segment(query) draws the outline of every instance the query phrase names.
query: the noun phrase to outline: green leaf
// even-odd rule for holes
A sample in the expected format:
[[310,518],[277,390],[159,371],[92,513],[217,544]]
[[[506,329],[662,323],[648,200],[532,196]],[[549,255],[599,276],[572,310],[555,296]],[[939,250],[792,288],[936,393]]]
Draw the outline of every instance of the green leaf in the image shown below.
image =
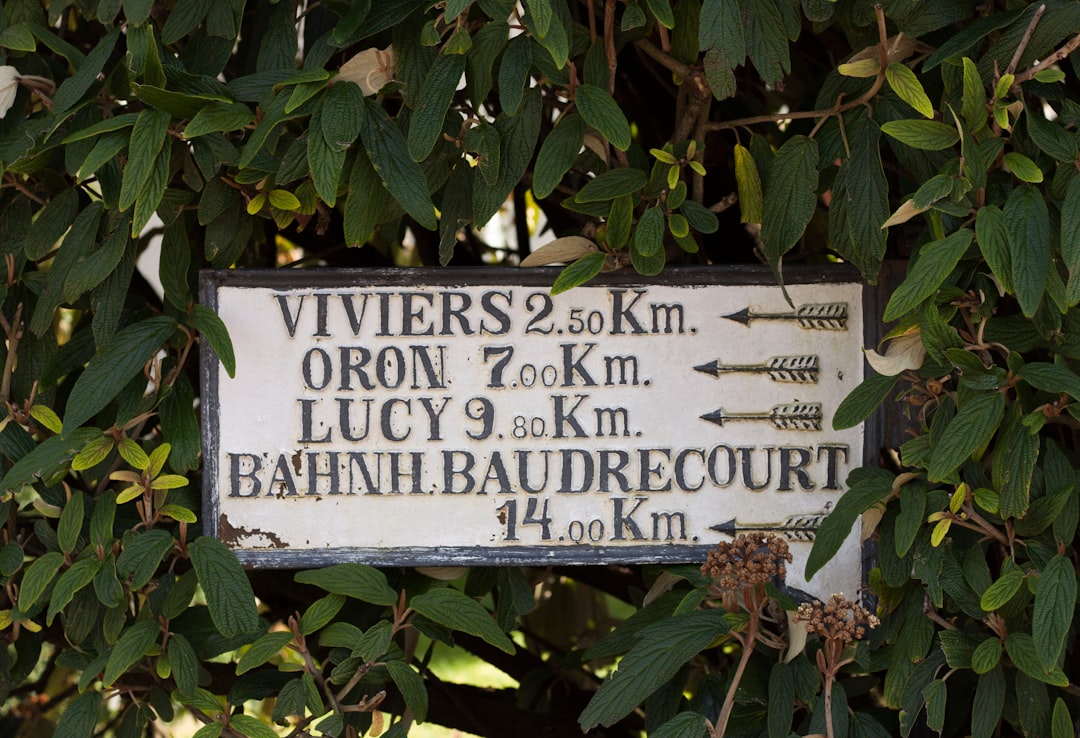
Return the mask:
[[137,663],[150,649],[154,645],[161,633],[160,625],[155,620],[143,620],[132,625],[124,631],[111,651],[104,671],[103,682],[106,687],[110,687],[117,679]]
[[942,679],[935,679],[923,688],[922,693],[926,705],[927,725],[930,729],[940,734],[944,727],[945,711],[948,695],[946,682]]
[[71,497],[64,506],[58,525],[57,534],[57,539],[62,551],[69,554],[75,550],[84,520],[84,494],[77,490],[72,493]]
[[551,295],[560,294],[591,280],[600,273],[606,260],[606,254],[602,252],[597,252],[579,258],[562,270],[556,279],[551,289]]
[[1018,374],[1036,389],[1057,394],[1066,393],[1075,399],[1080,400],[1080,377],[1065,366],[1043,362],[1032,362],[1020,368]]
[[788,738],[791,732],[791,726],[796,695],[795,690],[795,680],[792,666],[787,663],[781,662],[773,665],[769,675],[768,688],[768,738]]
[[1032,477],[1039,450],[1039,437],[1032,434],[1020,420],[1020,409],[1013,405],[1006,415],[1006,422],[998,435],[992,460],[991,473],[993,486],[1000,493],[999,514],[1002,518],[1024,516],[1028,510]]
[[362,125],[361,136],[371,162],[391,194],[401,205],[422,227],[432,230],[437,228],[435,209],[429,193],[426,179],[418,164],[409,156],[405,140],[400,131],[380,105],[365,99],[367,111]]
[[892,63],[887,66],[885,73],[886,80],[894,92],[905,102],[925,117],[931,120],[934,116],[934,108],[921,83],[913,71],[902,63]]
[[1042,114],[1037,107],[1027,107],[1025,118],[1029,135],[1037,147],[1057,161],[1070,163],[1076,160],[1078,153],[1078,144],[1076,138],[1057,122],[1050,121]]
[[659,24],[666,28],[671,29],[675,27],[675,22],[674,13],[668,0],[645,0],[648,6],[650,11]]
[[1000,424],[1005,408],[1005,397],[1001,392],[992,391],[974,392],[966,396],[957,414],[950,422],[948,428],[932,451],[927,468],[927,475],[931,482],[940,481],[949,477],[973,454],[987,445]]
[[265,634],[256,640],[241,657],[237,663],[236,674],[240,675],[267,662],[281,651],[291,641],[293,637],[290,631],[275,631]]
[[197,689],[199,662],[194,650],[185,636],[179,633],[172,633],[169,638],[167,653],[172,669],[172,675],[179,693],[186,695],[195,693]]
[[188,547],[192,563],[204,592],[212,621],[219,632],[227,637],[255,631],[258,627],[258,618],[253,591],[246,574],[233,553],[220,541],[203,535],[195,540]]
[[169,114],[150,108],[146,108],[140,112],[132,131],[130,139],[128,160],[124,168],[119,203],[120,210],[126,211],[133,205],[151,178],[157,159],[165,144],[169,121]]
[[604,681],[579,717],[579,726],[587,732],[599,725],[610,726],[632,712],[637,706],[674,676],[685,663],[707,647],[714,639],[728,630],[723,609],[688,613],[670,618],[663,623],[663,627],[645,632],[641,641],[628,652],[619,663],[618,670]]
[[935,121],[912,119],[891,121],[882,124],[881,130],[893,138],[913,148],[931,151],[935,151],[948,148],[956,144],[959,140],[960,136],[955,128]]
[[489,644],[507,653],[515,653],[514,645],[510,640],[498,627],[491,614],[477,602],[458,591],[450,588],[443,587],[430,590],[413,598],[409,604],[418,613],[443,626],[479,637]]
[[774,273],[779,276],[780,260],[801,238],[816,208],[817,196],[819,149],[816,141],[805,136],[797,135],[787,140],[776,153],[765,189],[763,213],[767,214],[762,223],[761,235],[767,260]]
[[241,103],[227,103],[215,101],[201,108],[185,127],[183,133],[184,137],[189,139],[215,132],[229,132],[242,129],[254,120],[255,114],[248,106]]
[[[507,45],[499,66],[499,92],[504,111],[514,115],[519,111],[529,79],[529,70],[532,65],[532,46],[527,36],[523,34],[512,39],[506,44],[506,31],[503,30],[502,41]],[[580,115],[575,113],[561,115],[558,125],[562,125],[561,121],[571,115],[580,120]],[[574,153],[575,157],[579,150],[575,149]]]
[[235,356],[233,346],[226,327],[217,314],[211,309],[201,304],[196,304],[189,315],[188,320],[208,341],[231,379],[235,376]]
[[55,735],[67,738],[92,738],[100,713],[102,701],[101,692],[87,692],[76,697],[65,707],[55,728]]
[[981,252],[992,272],[1006,290],[1012,292],[1012,274],[1011,251],[1004,213],[998,207],[987,206],[979,209],[976,219],[976,238]]
[[131,589],[140,589],[152,579],[163,558],[173,547],[173,536],[166,530],[158,528],[140,533],[126,535],[124,542],[124,548],[116,561],[116,571],[119,576],[130,581]]
[[22,613],[28,613],[51,585],[64,559],[63,555],[56,551],[50,551],[43,554],[31,563],[24,573],[19,591],[18,608]]
[[1006,685],[1003,671],[1000,666],[995,666],[991,671],[980,676],[975,693],[971,715],[972,738],[991,738],[998,724],[1006,698]]
[[975,63],[967,57],[962,59],[963,67],[963,88],[961,114],[971,131],[977,131],[984,127],[988,118],[986,89],[979,74]]
[[663,210],[657,205],[646,210],[641,216],[633,233],[633,251],[645,257],[651,257],[663,251],[663,241],[665,229]]
[[986,674],[996,667],[1000,662],[1002,651],[1002,642],[996,637],[989,637],[982,641],[974,650],[971,655],[971,667],[976,674]]
[[644,187],[647,181],[645,173],[635,168],[624,167],[614,169],[599,175],[584,185],[575,197],[578,202],[601,202],[613,200],[621,196],[634,194]]
[[1041,664],[1038,654],[1039,650],[1034,641],[1032,635],[1018,631],[1012,631],[1007,637],[1005,643],[1006,652],[1014,664],[1019,670],[1031,678],[1054,686],[1065,687],[1069,685],[1069,678],[1056,663],[1050,667],[1046,667]]
[[161,32],[161,40],[164,45],[172,45],[196,29],[206,16],[209,11],[212,0],[180,0],[168,14]]
[[1005,222],[1010,242],[1013,283],[1018,301],[1025,317],[1033,317],[1042,300],[1050,264],[1050,233],[1048,208],[1039,190],[1031,185],[1023,185],[1013,190],[1006,201],[1004,209]]
[[102,134],[120,130],[134,125],[138,117],[138,113],[126,113],[105,119],[84,128],[80,128],[67,135],[61,142],[64,145],[96,137]]
[[495,124],[501,143],[499,172],[494,184],[489,184],[484,176],[474,178],[472,213],[472,221],[477,224],[486,224],[505,202],[510,193],[519,185],[534,154],[540,128],[542,108],[539,88],[531,88],[525,93],[523,102],[518,113],[512,116],[502,113],[497,118]]
[[[319,198],[330,206],[335,205],[346,156],[346,149],[337,149],[327,144],[324,136],[311,132],[306,139],[306,152],[312,180]],[[323,112],[320,108],[312,117],[312,127],[317,129],[322,127]]]
[[336,594],[329,594],[312,603],[304,613],[301,619],[301,634],[306,636],[311,634],[323,627],[335,617],[345,602],[345,596]]
[[525,0],[525,6],[528,12],[532,17],[537,33],[541,37],[545,37],[549,33],[554,15],[551,0]]
[[686,218],[692,228],[697,231],[703,234],[711,234],[716,232],[719,228],[719,221],[715,213],[710,210],[696,201],[692,200],[686,200],[679,209]]
[[[659,727],[649,732],[650,738],[701,738],[706,735],[707,725],[705,716],[697,712],[685,711],[677,714]],[[774,711],[770,709],[769,714],[771,720],[773,718]],[[776,673],[777,670],[775,666],[772,673]]]
[[969,229],[963,228],[943,239],[926,244],[920,248],[917,261],[910,265],[907,277],[890,298],[884,314],[883,320],[887,322],[900,318],[915,310],[926,299],[934,294],[953,270],[971,243],[974,233]]
[[332,85],[323,103],[320,116],[320,128],[323,139],[329,148],[336,152],[342,152],[352,145],[360,133],[364,111],[364,96],[359,86],[352,82],[339,80],[336,84]]
[[[769,86],[777,86],[790,70],[790,54],[787,33],[781,13],[776,0],[756,0],[749,2],[744,0],[742,7],[746,23],[745,39],[747,52],[761,77]],[[791,3],[787,1],[786,6],[791,7]]]
[[1018,592],[1023,582],[1023,571],[1017,567],[1004,569],[999,579],[992,583],[983,593],[980,599],[980,606],[984,611],[992,612],[1001,608]]
[[1016,152],[1009,152],[1004,154],[1004,162],[1009,171],[1016,177],[1022,181],[1032,183],[1043,182],[1043,175],[1042,171],[1032,160],[1025,156]]
[[428,709],[428,696],[425,684],[421,676],[406,663],[398,660],[387,661],[386,668],[401,694],[407,707],[411,710],[417,723],[422,723],[426,720]]
[[606,233],[608,246],[616,250],[623,249],[629,241],[633,222],[633,199],[629,194],[613,199],[606,225]]
[[857,267],[867,280],[875,282],[886,248],[886,233],[881,227],[889,215],[888,186],[880,154],[880,130],[872,120],[861,117],[851,130],[851,156],[844,164],[846,176],[842,195],[846,209],[848,239],[844,245],[832,244],[838,253]]
[[0,496],[16,492],[36,478],[46,479],[52,476],[66,463],[91,439],[100,435],[100,431],[92,428],[81,428],[73,430],[69,429],[68,434],[61,436],[54,436],[41,443],[12,466],[0,481]]
[[296,582],[313,585],[331,593],[344,595],[373,604],[387,606],[395,604],[398,599],[397,593],[388,586],[385,574],[374,568],[360,563],[344,563],[321,569],[298,572],[294,578]]
[[106,351],[92,358],[72,389],[67,405],[64,419],[65,435],[69,435],[111,402],[120,391],[143,367],[175,330],[177,321],[167,316],[155,316],[129,326],[118,333]]
[[740,223],[761,223],[763,218],[763,202],[762,187],[757,167],[749,150],[740,144],[735,144],[734,151],[735,174],[741,213]]
[[886,498],[891,492],[894,479],[894,475],[882,469],[866,468],[857,468],[852,471],[847,480],[848,491],[840,498],[832,512],[823,520],[818,531],[806,564],[806,576],[808,580],[830,560],[851,533],[859,516],[871,507]]
[[365,244],[376,225],[388,198],[386,189],[364,151],[357,151],[350,177],[348,196],[344,207],[343,224],[346,243],[350,246],[359,246]]
[[279,734],[272,728],[257,718],[246,714],[235,714],[231,716],[229,723],[232,729],[249,738],[279,738]]
[[35,261],[44,257],[53,250],[80,212],[79,207],[80,203],[78,191],[73,188],[66,188],[55,196],[39,211],[36,219],[27,231],[24,249],[26,258]]
[[1067,705],[1062,698],[1058,697],[1055,701],[1051,724],[1052,724],[1051,733],[1052,738],[1075,738],[1075,731],[1073,721]]
[[1077,587],[1076,572],[1069,558],[1057,554],[1043,568],[1038,581],[1038,589],[1035,594],[1032,627],[1038,658],[1044,669],[1048,671],[1056,667],[1070,629],[1077,598]]
[[898,381],[898,376],[879,375],[875,374],[865,378],[838,406],[833,418],[833,430],[842,430],[856,426],[864,420],[879,407]]
[[1074,304],[1080,297],[1080,177],[1073,176],[1069,182],[1061,208],[1060,229],[1060,249],[1062,258],[1069,273],[1068,287],[1070,304]]
[[16,542],[12,541],[0,548],[0,576],[9,577],[18,571],[22,566],[24,555],[22,547]]
[[76,73],[62,82],[52,100],[52,112],[56,117],[65,113],[77,103],[95,82],[111,55],[121,31],[120,27],[114,27],[105,37],[101,39],[78,67]]
[[430,155],[443,130],[443,125],[455,92],[464,72],[466,60],[463,54],[444,54],[438,55],[424,79],[417,105],[410,120],[408,139],[408,151],[413,161],[420,162]]
[[20,24],[9,26],[0,33],[0,47],[13,51],[20,52],[33,52],[36,48],[36,42],[33,34],[25,24]]
[[621,151],[625,151],[629,148],[631,140],[630,127],[622,110],[607,91],[594,85],[584,84],[576,88],[575,101],[579,111],[584,120]]
[[102,565],[102,560],[94,557],[77,561],[57,579],[51,596],[46,618],[46,624],[51,625],[56,614],[69,604],[74,597],[76,593],[91,583]]

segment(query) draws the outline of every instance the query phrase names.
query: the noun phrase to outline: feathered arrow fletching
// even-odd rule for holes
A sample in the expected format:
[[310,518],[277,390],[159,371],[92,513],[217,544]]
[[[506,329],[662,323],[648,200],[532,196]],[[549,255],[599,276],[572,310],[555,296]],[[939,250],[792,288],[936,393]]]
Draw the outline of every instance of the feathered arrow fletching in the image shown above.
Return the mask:
[[822,521],[828,514],[823,512],[809,515],[795,515],[789,516],[781,523],[746,524],[740,523],[734,518],[719,524],[710,526],[711,530],[733,537],[743,532],[781,533],[786,539],[793,541],[813,541]]
[[720,408],[700,416],[704,420],[722,426],[727,422],[738,421],[767,421],[772,423],[775,428],[782,430],[820,430],[823,418],[821,405],[817,403],[793,403],[774,406],[769,413],[749,413],[727,414]]
[[802,328],[810,330],[847,330],[847,303],[825,303],[823,304],[805,304],[798,307],[794,312],[778,313],[754,313],[749,307],[721,317],[747,325],[752,321],[760,320],[783,321],[795,322]]
[[695,366],[695,370],[718,378],[724,374],[736,373],[767,374],[772,381],[779,382],[806,383],[817,383],[819,368],[818,356],[785,356],[771,357],[761,365],[725,365],[718,359],[709,363]]

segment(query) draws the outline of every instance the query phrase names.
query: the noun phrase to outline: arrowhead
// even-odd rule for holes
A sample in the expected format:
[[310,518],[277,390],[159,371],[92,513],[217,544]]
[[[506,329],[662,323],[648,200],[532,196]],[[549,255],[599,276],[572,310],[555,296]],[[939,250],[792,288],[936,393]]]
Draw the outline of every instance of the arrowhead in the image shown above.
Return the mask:
[[740,311],[727,315],[721,317],[738,322],[747,326],[751,319],[749,306]]
[[719,376],[719,361],[718,360],[693,367],[695,370],[702,373],[708,374],[714,377]]
[[735,536],[737,532],[737,527],[736,520],[733,518],[725,522],[716,525],[710,526],[710,529],[729,536]]
[[723,410],[719,408],[714,411],[701,415],[700,418],[707,421],[715,424],[719,426],[723,426],[724,420]]

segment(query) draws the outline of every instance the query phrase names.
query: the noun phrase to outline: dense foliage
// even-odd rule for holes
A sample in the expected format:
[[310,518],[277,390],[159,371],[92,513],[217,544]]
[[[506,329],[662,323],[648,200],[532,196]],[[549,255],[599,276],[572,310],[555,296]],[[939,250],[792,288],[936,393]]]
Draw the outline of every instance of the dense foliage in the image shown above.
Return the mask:
[[[22,735],[148,735],[152,722],[195,716],[199,736],[403,735],[425,719],[483,735],[762,735],[876,736],[901,734],[1074,736],[1080,712],[1076,637],[1080,398],[1080,55],[1080,2],[1065,0],[571,0],[321,0],[5,0],[0,18],[0,252],[4,256],[0,533],[0,731]],[[201,535],[196,355],[205,339],[231,372],[233,352],[220,320],[194,300],[200,267],[515,264],[529,256],[530,224],[542,212],[550,230],[528,263],[572,262],[553,286],[562,291],[617,267],[654,275],[668,263],[766,262],[782,282],[784,264],[841,257],[876,282],[886,253],[909,262],[881,318],[893,325],[887,350],[869,355],[876,370],[837,410],[836,425],[858,424],[888,397],[908,409],[910,433],[873,468],[855,470],[840,504],[818,533],[809,568],[825,562],[861,515],[878,551],[865,601],[797,603],[778,587],[788,552],[783,542],[739,539],[716,550],[702,568],[476,569],[446,583],[457,572],[372,569],[355,563],[299,573],[245,572],[223,544]],[[440,680],[433,665],[442,643],[472,653],[516,679],[519,689],[487,690]],[[139,262],[161,282],[159,294],[135,266],[150,245],[160,244],[158,264]],[[500,210],[513,238],[485,225]],[[607,635],[616,611],[633,613]]]

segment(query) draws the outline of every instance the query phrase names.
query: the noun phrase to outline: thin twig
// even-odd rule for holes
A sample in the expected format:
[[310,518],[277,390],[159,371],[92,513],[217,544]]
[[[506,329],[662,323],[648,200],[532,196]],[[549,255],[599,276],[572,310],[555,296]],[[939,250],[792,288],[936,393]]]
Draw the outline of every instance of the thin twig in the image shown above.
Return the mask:
[[1005,74],[1010,75],[1014,74],[1017,66],[1023,53],[1026,49],[1034,30],[1046,9],[1045,3],[1037,8],[1033,17],[1023,35],[1006,70]]
[[617,64],[614,27],[615,19],[616,0],[606,0],[605,6],[604,29],[605,52],[609,71],[609,94],[614,95]]
[[1062,60],[1068,56],[1080,46],[1080,34],[1077,34],[1067,43],[1045,59],[1036,64],[1024,72],[1017,75],[1014,80],[1013,88],[1017,87],[1024,82],[1028,81],[1037,74]]
[[684,78],[689,78],[695,76],[695,70],[688,65],[676,59],[668,54],[651,42],[646,39],[642,39],[634,43],[636,46],[649,56],[671,71],[679,75]]
[[23,328],[21,317],[23,306],[20,302],[16,309],[14,320],[9,324],[0,312],[0,324],[5,334],[7,341],[7,351],[2,380],[0,380],[0,398],[6,404],[10,402],[10,389],[17,351],[18,344],[23,334]]
[[[884,84],[887,64],[882,65],[871,87],[856,99],[844,104],[839,102],[831,108],[811,111],[802,111],[779,114],[768,114],[710,123],[706,126],[709,132],[771,122],[777,123],[785,121],[836,116],[867,103],[875,96]],[[887,60],[887,32],[885,24],[884,12],[880,4],[876,4],[874,9],[877,16],[879,32],[879,53]]]

